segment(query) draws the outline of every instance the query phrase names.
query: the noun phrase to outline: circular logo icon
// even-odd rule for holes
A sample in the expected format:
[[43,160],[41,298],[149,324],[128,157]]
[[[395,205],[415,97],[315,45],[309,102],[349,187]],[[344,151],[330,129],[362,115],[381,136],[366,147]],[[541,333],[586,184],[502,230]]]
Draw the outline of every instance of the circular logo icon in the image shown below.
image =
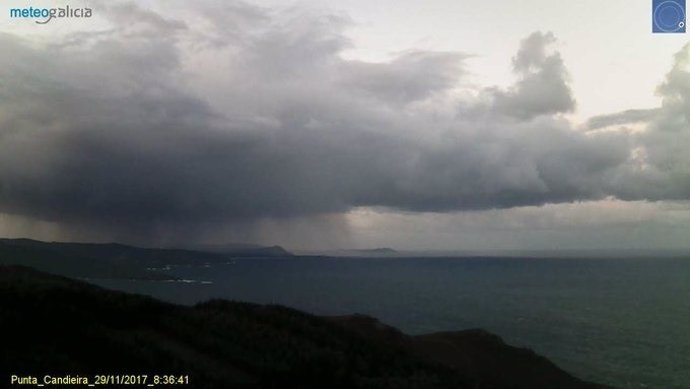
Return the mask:
[[681,5],[673,1],[665,1],[658,4],[653,11],[653,21],[657,29],[664,32],[677,32],[685,27],[685,11]]

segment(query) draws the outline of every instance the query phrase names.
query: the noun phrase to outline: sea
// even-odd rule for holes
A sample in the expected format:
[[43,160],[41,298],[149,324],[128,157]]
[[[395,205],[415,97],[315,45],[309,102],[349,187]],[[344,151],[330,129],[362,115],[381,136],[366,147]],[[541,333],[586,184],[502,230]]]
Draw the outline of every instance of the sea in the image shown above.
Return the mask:
[[319,315],[367,314],[411,334],[482,328],[501,336],[508,344],[529,348],[548,358],[565,370],[580,378],[624,389],[690,389],[690,258],[568,259],[536,258],[344,258],[296,257],[287,259],[267,258],[235,259],[223,264],[169,267],[163,270],[183,280],[178,282],[103,280],[94,282],[109,288],[149,295],[168,301],[183,304],[193,304],[213,298],[218,298],[267,304],[281,304]]

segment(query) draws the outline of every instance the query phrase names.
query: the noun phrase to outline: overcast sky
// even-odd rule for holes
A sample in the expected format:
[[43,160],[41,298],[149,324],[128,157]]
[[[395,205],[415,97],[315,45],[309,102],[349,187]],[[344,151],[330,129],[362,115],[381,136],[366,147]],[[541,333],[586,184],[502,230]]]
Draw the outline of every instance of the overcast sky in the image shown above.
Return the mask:
[[525,249],[690,248],[690,51],[686,34],[651,34],[651,1],[408,1],[217,1],[68,2],[72,7],[94,7],[93,19],[56,19],[45,25],[9,18],[9,7],[56,5],[52,2],[12,0],[0,5],[0,120],[0,235],[54,240],[119,241],[149,245],[172,245],[181,242],[257,242],[301,249],[390,246],[401,249]]

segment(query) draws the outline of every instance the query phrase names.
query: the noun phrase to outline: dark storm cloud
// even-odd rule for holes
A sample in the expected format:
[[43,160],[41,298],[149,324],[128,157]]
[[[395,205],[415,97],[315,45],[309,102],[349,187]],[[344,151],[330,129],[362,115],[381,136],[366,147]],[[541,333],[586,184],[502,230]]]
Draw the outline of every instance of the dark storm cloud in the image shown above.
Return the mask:
[[686,46],[676,54],[674,66],[666,76],[665,81],[658,87],[658,93],[662,98],[662,104],[655,116],[651,119],[645,131],[632,135],[632,142],[638,153],[633,171],[624,176],[625,193],[620,196],[626,198],[641,198],[653,200],[690,200],[690,155],[688,145],[690,145],[690,44]]
[[573,111],[575,107],[575,102],[567,80],[568,76],[564,63],[558,52],[547,54],[547,48],[556,41],[552,33],[535,32],[521,42],[520,49],[513,60],[514,70],[519,79],[515,85],[507,91],[493,90],[495,111],[521,119],[531,119],[539,115],[563,113]]
[[621,125],[633,123],[647,122],[653,119],[658,115],[659,111],[658,109],[631,109],[619,113],[596,116],[589,119],[586,124],[586,129],[591,130],[597,130],[605,127]]
[[358,61],[351,61],[344,63],[341,70],[342,82],[344,86],[356,88],[378,99],[383,103],[408,103],[425,99],[438,92],[443,92],[454,86],[463,73],[462,62],[467,56],[461,53],[427,52],[414,51],[402,54],[391,61],[386,63],[370,63]]
[[[350,44],[342,32],[348,21],[339,15],[276,14],[241,4],[196,16],[209,22],[203,31],[134,7],[146,16],[129,23],[115,23],[113,28],[91,36],[73,35],[64,39],[71,44],[38,46],[12,35],[0,35],[0,60],[0,212],[65,223],[80,223],[104,229],[122,229],[235,222],[346,212],[356,206],[379,206],[411,211],[446,211],[516,207],[618,196],[633,199],[687,198],[687,154],[673,148],[670,131],[688,136],[687,119],[676,117],[687,111],[687,72],[675,69],[663,88],[666,100],[649,134],[632,139],[627,133],[585,133],[577,131],[559,114],[573,110],[574,104],[562,58],[551,47],[556,39],[549,33],[535,33],[523,41],[513,63],[518,80],[508,89],[489,88],[479,92],[476,100],[456,98],[467,54],[413,50],[381,63],[345,60],[339,54]],[[248,27],[224,31],[217,20],[249,20]],[[118,20],[120,9],[113,10],[109,19]],[[655,190],[661,182],[673,190]],[[635,153],[634,147],[643,147],[647,154]]]

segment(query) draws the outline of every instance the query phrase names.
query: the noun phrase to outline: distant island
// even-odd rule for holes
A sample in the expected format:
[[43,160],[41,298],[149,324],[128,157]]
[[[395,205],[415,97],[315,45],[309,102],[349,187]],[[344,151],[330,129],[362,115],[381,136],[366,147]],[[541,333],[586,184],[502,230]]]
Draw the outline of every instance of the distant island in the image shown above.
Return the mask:
[[207,389],[250,388],[369,388],[540,389],[592,389],[605,387],[579,380],[530,350],[509,346],[496,336],[481,330],[437,333],[419,336],[409,336],[368,316],[318,317],[285,307],[215,300],[191,306],[181,306],[162,302],[149,297],[107,290],[90,284],[20,266],[0,266],[0,332],[3,336],[0,358],[0,379],[6,386],[14,379],[42,381],[47,373],[55,377],[70,375],[70,379],[90,380],[93,374],[146,374],[149,380],[165,375],[185,384],[176,387]]

